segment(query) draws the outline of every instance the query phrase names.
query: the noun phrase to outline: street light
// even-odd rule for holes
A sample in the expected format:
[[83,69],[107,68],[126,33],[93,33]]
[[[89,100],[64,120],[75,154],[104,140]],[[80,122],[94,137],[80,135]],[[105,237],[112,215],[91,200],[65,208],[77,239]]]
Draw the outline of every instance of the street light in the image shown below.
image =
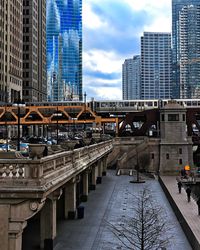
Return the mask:
[[17,134],[17,151],[20,151],[20,109],[21,107],[25,107],[25,104],[23,100],[21,100],[20,95],[20,91],[19,93],[18,100],[16,101],[17,102],[12,105],[16,107],[17,107],[17,118],[18,116],[17,129],[18,133]]

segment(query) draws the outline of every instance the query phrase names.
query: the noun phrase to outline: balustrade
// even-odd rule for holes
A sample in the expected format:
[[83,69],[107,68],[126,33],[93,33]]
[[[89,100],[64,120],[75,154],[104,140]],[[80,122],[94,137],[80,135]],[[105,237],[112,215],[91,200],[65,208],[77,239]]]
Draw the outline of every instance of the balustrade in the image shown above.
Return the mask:
[[24,193],[26,190],[26,188],[35,190],[43,188],[48,189],[63,182],[68,180],[85,169],[90,166],[96,161],[107,154],[112,150],[112,141],[101,142],[101,143],[88,146],[70,151],[62,152],[39,159],[0,159],[0,190],[5,189],[8,191],[10,187],[12,190],[24,187]]

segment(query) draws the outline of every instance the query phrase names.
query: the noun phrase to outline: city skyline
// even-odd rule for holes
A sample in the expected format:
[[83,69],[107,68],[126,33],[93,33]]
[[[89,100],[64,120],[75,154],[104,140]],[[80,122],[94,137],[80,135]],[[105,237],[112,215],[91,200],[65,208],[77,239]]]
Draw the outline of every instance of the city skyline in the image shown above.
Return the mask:
[[96,99],[122,99],[122,65],[125,59],[131,58],[135,55],[140,53],[140,38],[144,31],[149,32],[171,32],[171,14],[171,1],[165,0],[158,1],[154,0],[150,2],[146,0],[142,0],[138,3],[136,5],[134,1],[126,0],[122,1],[104,0],[88,0],[87,2],[83,2],[83,88],[86,92],[89,99],[93,97]]

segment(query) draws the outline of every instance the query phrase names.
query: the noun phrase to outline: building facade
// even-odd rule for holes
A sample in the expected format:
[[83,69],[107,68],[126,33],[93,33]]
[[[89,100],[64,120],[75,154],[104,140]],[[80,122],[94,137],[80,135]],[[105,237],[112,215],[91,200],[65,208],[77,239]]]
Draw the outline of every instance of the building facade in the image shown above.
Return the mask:
[[177,98],[200,98],[200,4],[199,0],[172,0],[172,59],[173,81],[172,97]]
[[22,18],[23,0],[10,1],[12,0],[5,0],[0,2],[0,101],[5,102],[10,102],[15,100],[22,91],[22,40],[23,36],[22,31],[23,20]]
[[169,33],[145,32],[141,39],[141,99],[166,99],[171,97],[171,89],[172,77],[171,68],[172,70],[171,63],[171,34]]
[[129,100],[136,99],[140,99],[140,57],[138,54],[131,59],[126,59],[122,66],[122,95],[123,100]]
[[82,0],[69,0],[65,1],[61,0],[47,0],[47,71],[48,93],[48,100],[51,101],[74,100],[78,99],[82,100]]
[[46,0],[24,0],[23,3],[23,99],[28,102],[29,101],[35,102],[40,101],[47,101],[47,89],[46,66]]

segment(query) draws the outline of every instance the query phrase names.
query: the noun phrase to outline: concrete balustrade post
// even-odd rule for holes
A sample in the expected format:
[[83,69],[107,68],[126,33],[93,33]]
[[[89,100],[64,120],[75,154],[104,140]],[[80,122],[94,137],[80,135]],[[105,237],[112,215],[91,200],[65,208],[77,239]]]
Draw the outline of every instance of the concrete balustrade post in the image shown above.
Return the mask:
[[64,194],[65,194],[64,200],[65,208],[65,218],[68,219],[75,219],[76,215],[76,180],[74,177],[72,180],[65,185],[65,190]]

